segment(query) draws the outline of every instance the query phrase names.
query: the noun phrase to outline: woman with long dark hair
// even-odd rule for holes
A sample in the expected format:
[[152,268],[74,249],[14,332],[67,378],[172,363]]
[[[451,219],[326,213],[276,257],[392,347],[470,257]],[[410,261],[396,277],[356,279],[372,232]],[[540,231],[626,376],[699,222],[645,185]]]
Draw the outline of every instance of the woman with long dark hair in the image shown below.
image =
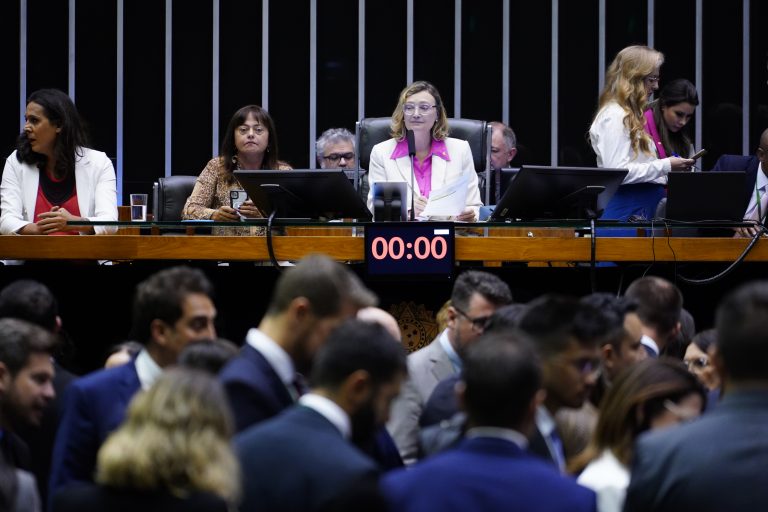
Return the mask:
[[[263,169],[286,170],[292,169],[288,164],[279,160],[277,138],[274,122],[267,111],[256,105],[248,105],[235,112],[227,127],[221,147],[221,155],[209,161],[198,178],[192,193],[185,204],[182,214],[183,219],[209,219],[217,221],[239,221],[241,216],[248,218],[262,218],[261,212],[249,201],[236,210],[230,206],[230,190],[243,189],[235,177],[233,171],[238,170],[258,170]],[[250,234],[246,229],[242,234]]]
[[52,234],[102,234],[116,231],[115,226],[68,226],[67,221],[117,221],[117,204],[115,172],[110,160],[104,153],[87,148],[87,139],[77,110],[67,94],[55,89],[40,89],[28,97],[24,129],[17,141],[17,149],[7,158],[0,187],[1,206],[0,229],[1,234],[45,235]]
[[694,85],[690,81],[683,79],[677,79],[667,84],[661,89],[658,100],[651,103],[649,109],[645,111],[646,128],[653,139],[659,158],[666,158],[670,156],[689,158],[693,153],[692,141],[685,135],[684,127],[690,122],[699,103],[697,91]]

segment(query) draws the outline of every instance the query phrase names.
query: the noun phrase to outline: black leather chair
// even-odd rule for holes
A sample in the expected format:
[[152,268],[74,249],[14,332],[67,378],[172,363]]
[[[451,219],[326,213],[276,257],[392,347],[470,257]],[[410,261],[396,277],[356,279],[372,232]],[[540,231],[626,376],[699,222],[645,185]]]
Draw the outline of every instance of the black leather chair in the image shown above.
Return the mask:
[[183,208],[194,187],[197,177],[198,176],[178,175],[160,178],[154,183],[153,190],[153,213],[155,221],[180,221]]
[[368,170],[370,161],[370,156],[373,146],[390,138],[391,124],[391,117],[380,117],[378,118],[364,118],[356,123],[356,151],[358,168]]

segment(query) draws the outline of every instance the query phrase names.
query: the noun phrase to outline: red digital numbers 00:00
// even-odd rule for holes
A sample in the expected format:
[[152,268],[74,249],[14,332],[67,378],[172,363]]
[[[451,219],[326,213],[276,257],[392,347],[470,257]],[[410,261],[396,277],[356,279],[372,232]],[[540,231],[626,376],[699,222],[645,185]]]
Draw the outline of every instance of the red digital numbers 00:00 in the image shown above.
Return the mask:
[[436,259],[443,259],[447,253],[447,243],[444,237],[439,236],[431,239],[422,236],[415,239],[413,244],[407,243],[400,237],[393,237],[389,239],[382,237],[375,237],[371,243],[371,254],[375,259],[380,260],[390,258],[396,260],[404,258],[410,259],[411,249],[416,258],[423,260],[431,258]]

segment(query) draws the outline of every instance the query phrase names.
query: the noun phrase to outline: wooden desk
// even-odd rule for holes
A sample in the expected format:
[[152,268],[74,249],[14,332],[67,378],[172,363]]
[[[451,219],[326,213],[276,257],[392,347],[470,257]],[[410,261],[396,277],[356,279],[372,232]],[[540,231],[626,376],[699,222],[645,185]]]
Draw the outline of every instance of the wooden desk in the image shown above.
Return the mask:
[[[0,259],[46,260],[65,259],[145,260],[269,260],[265,237],[180,236],[102,235],[53,237],[41,236],[0,236]],[[674,261],[705,262],[734,261],[748,244],[746,239],[718,238],[599,238],[596,243],[596,253],[598,261]],[[590,262],[590,238],[561,238],[491,237],[456,237],[456,261],[507,261],[518,262],[541,261],[564,262]],[[276,257],[281,260],[296,260],[310,253],[324,253],[340,261],[358,261],[363,259],[363,237],[336,236],[277,236],[273,238]],[[756,245],[745,261],[768,261],[768,239],[762,239]]]

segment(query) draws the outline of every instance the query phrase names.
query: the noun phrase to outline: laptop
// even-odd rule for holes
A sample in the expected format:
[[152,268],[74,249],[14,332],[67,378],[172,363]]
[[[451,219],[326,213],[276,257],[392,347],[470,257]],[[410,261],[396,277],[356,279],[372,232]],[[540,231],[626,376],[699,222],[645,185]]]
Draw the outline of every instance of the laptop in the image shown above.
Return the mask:
[[742,172],[721,171],[693,172],[678,171],[668,173],[668,188],[665,219],[676,221],[709,221],[742,222],[746,207],[743,200],[745,192],[746,174]]

